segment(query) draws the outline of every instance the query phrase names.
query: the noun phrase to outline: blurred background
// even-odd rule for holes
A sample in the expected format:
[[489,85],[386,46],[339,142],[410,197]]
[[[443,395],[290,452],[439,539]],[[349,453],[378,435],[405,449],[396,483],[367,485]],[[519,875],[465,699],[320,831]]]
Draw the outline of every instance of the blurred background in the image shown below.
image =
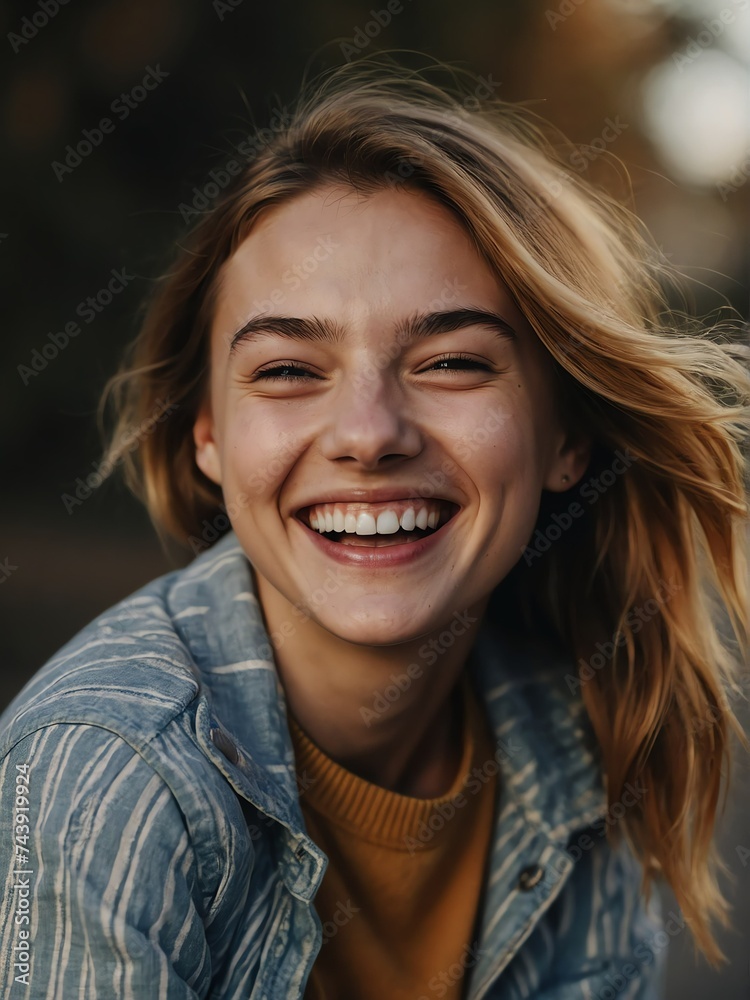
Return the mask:
[[[0,134],[2,138],[0,228],[3,356],[0,433],[4,487],[0,507],[4,529],[0,560],[3,659],[0,680],[0,710],[44,661],[95,615],[152,578],[190,560],[190,552],[162,550],[145,514],[113,475],[78,502],[69,499],[101,459],[94,412],[101,389],[137,328],[140,307],[178,240],[216,193],[215,172],[255,129],[273,125],[295,94],[306,66],[312,73],[380,49],[409,48],[469,69],[500,99],[524,102],[561,129],[574,144],[569,167],[625,199],[647,223],[660,247],[689,280],[692,308],[700,315],[729,304],[747,319],[750,272],[750,0],[417,0],[259,4],[250,0],[40,0],[0,4]],[[670,942],[668,1000],[706,1000],[718,986],[724,1000],[750,997],[750,820],[747,767],[742,767],[721,836],[737,930],[721,938],[732,964],[717,974],[693,959],[686,933]]]

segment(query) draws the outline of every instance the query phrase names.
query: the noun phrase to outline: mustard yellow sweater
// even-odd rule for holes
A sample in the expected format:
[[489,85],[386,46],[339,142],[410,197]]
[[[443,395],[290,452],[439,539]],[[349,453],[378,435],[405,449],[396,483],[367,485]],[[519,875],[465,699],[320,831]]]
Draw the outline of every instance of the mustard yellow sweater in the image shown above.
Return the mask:
[[323,925],[323,943],[308,982],[304,1000],[432,1000],[437,997],[460,1000],[467,970],[476,963],[479,943],[474,935],[482,899],[484,875],[492,832],[498,778],[488,778],[482,766],[492,759],[495,747],[487,720],[466,674],[457,688],[463,702],[463,754],[452,788],[441,798],[422,799],[399,794],[368,782],[337,764],[309,739],[292,717],[288,719],[298,767],[311,781],[300,802],[309,834],[329,857],[329,864],[314,903]]

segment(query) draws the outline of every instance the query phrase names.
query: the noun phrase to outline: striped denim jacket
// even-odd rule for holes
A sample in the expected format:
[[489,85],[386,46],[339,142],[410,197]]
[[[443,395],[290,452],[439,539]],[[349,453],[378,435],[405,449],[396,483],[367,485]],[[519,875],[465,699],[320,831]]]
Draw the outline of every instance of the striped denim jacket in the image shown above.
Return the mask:
[[[3,997],[62,999],[300,998],[324,934],[313,900],[329,860],[307,834],[300,806],[307,776],[297,774],[281,686],[255,594],[251,567],[232,531],[187,567],[153,581],[91,622],[41,669],[0,717],[0,876],[4,885],[0,918],[0,986]],[[609,848],[606,831],[645,790],[634,787],[608,812],[600,765],[580,697],[564,681],[573,667],[535,649],[505,647],[485,617],[467,665],[494,731],[500,790],[477,938],[466,951],[464,996],[469,1000],[655,1000],[661,996],[666,941],[656,892],[647,906],[640,892],[641,868],[626,847]],[[444,996],[445,970],[436,969],[420,1000]]]

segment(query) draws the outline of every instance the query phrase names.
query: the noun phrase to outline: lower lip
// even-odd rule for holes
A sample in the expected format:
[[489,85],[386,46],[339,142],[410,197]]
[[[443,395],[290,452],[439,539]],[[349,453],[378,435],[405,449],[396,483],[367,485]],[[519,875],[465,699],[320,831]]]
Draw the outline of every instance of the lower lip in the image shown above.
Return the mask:
[[295,519],[323,552],[338,562],[346,565],[373,568],[388,567],[408,563],[431,551],[442,541],[457,518],[458,513],[432,534],[417,541],[377,548],[369,548],[362,546],[352,546],[334,542],[297,519]]

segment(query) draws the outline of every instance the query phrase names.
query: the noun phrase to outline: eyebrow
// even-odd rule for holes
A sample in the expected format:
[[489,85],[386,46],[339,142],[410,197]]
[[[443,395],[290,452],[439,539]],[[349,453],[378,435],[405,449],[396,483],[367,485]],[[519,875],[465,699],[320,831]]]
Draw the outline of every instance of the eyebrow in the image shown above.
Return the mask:
[[[516,340],[517,334],[513,327],[500,315],[486,310],[470,308],[433,312],[416,312],[396,325],[396,335],[406,342],[416,339],[455,331],[468,326],[481,325],[491,329],[502,338]],[[340,325],[329,319],[314,317],[293,317],[278,315],[263,315],[250,320],[233,335],[229,349],[230,357],[241,344],[263,335],[276,334],[293,340],[340,343],[345,339],[345,332]]]

